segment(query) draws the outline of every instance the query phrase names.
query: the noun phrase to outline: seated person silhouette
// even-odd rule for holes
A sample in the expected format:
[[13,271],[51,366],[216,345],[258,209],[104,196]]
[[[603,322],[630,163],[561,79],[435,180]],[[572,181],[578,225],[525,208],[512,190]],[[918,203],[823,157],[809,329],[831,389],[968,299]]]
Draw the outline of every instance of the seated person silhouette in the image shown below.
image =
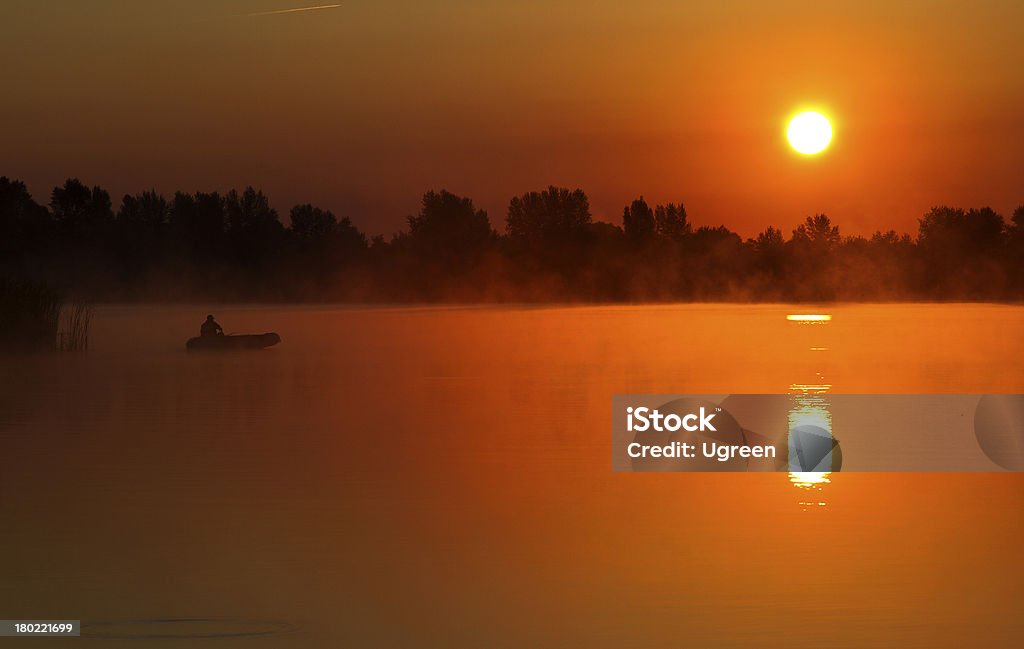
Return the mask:
[[213,315],[208,315],[205,322],[201,326],[201,337],[210,337],[223,336],[224,332],[222,328],[215,320]]

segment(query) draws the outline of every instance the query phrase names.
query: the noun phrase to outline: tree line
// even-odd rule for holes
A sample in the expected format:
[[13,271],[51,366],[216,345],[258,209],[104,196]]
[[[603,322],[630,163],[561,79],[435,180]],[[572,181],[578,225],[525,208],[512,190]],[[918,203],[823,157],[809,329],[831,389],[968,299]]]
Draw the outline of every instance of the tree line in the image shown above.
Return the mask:
[[621,226],[594,220],[585,192],[552,186],[511,198],[502,233],[494,231],[487,214],[469,199],[443,190],[424,193],[419,212],[406,218],[407,228],[389,237],[368,237],[347,218],[310,204],[295,205],[283,219],[262,192],[249,186],[244,191],[177,193],[168,198],[153,191],[123,197],[116,209],[107,190],[72,179],[53,189],[45,206],[35,201],[23,183],[3,176],[0,180],[0,276],[29,278],[95,300],[176,300],[499,301],[668,301],[675,300],[806,301],[839,300],[1018,300],[1024,297],[1024,205],[1015,210],[1009,221],[990,208],[934,207],[920,218],[916,235],[879,230],[869,237],[845,236],[826,214],[810,215],[788,235],[772,225],[746,241],[724,226],[692,226],[683,202],[652,206],[640,196],[623,209]]

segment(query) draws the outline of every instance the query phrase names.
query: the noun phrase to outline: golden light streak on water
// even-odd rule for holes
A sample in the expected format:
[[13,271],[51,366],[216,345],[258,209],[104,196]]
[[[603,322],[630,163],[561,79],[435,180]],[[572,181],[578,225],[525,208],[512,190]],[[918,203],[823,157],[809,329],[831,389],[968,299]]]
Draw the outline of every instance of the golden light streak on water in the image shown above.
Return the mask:
[[812,395],[817,394],[827,394],[833,386],[830,384],[797,384],[795,383],[790,385],[789,389],[791,393],[796,394]]
[[[832,432],[832,418],[828,408],[827,391],[830,386],[794,386],[793,388],[809,388],[807,392],[799,392],[793,395],[793,403],[788,419],[790,431],[797,426],[812,425]],[[821,498],[825,487],[831,482],[831,472],[817,472],[789,471],[789,478],[792,485],[806,492],[797,503],[806,510],[813,507],[825,507],[828,503]],[[794,455],[795,451],[791,446],[789,454]]]
[[[789,386],[789,390],[792,395],[792,404],[788,418],[789,429],[807,425],[815,426],[832,433],[832,419],[827,395],[833,384],[825,382],[823,374],[818,370],[815,374],[816,383],[794,383]],[[822,495],[826,486],[831,483],[831,472],[817,472],[789,471],[790,483],[803,492],[802,499],[798,502],[805,511],[814,507],[825,507],[827,502]],[[800,324],[827,325],[832,319],[831,314],[787,314],[786,320]],[[828,352],[828,346],[814,345],[814,341],[808,351],[817,352]],[[791,447],[790,454],[795,453],[795,449]]]
[[822,323],[831,321],[832,317],[830,314],[789,314],[785,317],[788,321],[799,322],[818,323]]

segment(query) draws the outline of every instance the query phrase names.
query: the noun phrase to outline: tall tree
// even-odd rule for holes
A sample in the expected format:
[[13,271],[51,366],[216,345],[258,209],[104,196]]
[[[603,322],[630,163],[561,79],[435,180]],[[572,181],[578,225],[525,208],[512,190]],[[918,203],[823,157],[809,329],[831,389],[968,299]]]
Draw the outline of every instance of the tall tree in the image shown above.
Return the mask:
[[411,244],[417,252],[433,257],[447,258],[477,254],[493,241],[494,234],[485,211],[476,209],[471,199],[455,195],[445,190],[438,192],[430,191],[424,194],[419,214],[407,218],[410,230]]
[[826,250],[834,248],[842,242],[839,227],[833,225],[829,217],[824,214],[817,214],[812,217],[807,217],[804,223],[799,226],[793,231],[792,239],[795,244],[809,244],[815,247]]
[[270,205],[266,195],[250,186],[240,194],[233,189],[225,198],[226,238],[236,263],[244,265],[264,266],[273,255],[279,251],[284,236],[284,228],[278,218],[277,212]]
[[506,226],[509,237],[514,242],[527,245],[568,245],[582,240],[586,237],[587,227],[592,220],[588,198],[583,191],[549,186],[545,191],[527,193],[512,199],[509,205]]
[[336,217],[328,210],[324,210],[307,203],[294,206],[290,212],[290,229],[301,245],[308,245],[326,241],[334,232],[338,224]]
[[658,205],[655,209],[655,224],[658,235],[670,239],[677,240],[691,234],[691,227],[688,221],[687,213],[683,203],[670,203],[664,206]]
[[52,223],[49,211],[34,201],[23,182],[0,176],[0,252],[10,254],[21,254],[38,252],[46,245]]
[[1013,227],[1019,231],[1024,231],[1024,205],[1019,205],[1014,211],[1012,217],[1012,221]]
[[113,219],[112,205],[109,193],[98,186],[90,188],[76,178],[70,178],[62,186],[54,188],[51,197],[50,206],[55,220],[63,233],[72,239],[96,239],[106,234]]
[[628,240],[636,246],[650,241],[654,237],[656,230],[655,212],[649,206],[642,196],[623,209],[623,229]]
[[934,208],[919,220],[918,244],[924,249],[938,254],[955,253],[980,254],[993,251],[1001,246],[1006,229],[1004,218],[989,207],[967,210],[942,206]]
[[152,265],[158,262],[168,243],[166,235],[170,208],[165,198],[154,191],[149,191],[135,196],[129,195],[124,196],[115,221],[114,240],[116,255],[127,271],[138,272],[148,265]]
[[161,228],[167,224],[170,210],[168,203],[164,197],[151,190],[135,196],[125,195],[117,215],[117,221],[124,226],[149,230],[153,230]]
[[225,222],[224,198],[218,193],[207,193],[199,192],[192,194],[177,192],[174,197],[170,210],[169,219],[172,238],[192,262],[201,265],[208,265],[222,258],[224,250]]
[[340,270],[348,265],[368,248],[366,238],[351,222],[347,217],[338,220],[331,211],[316,207],[311,204],[301,204],[293,207],[290,212],[290,233],[297,252],[292,265],[293,270],[322,285],[336,278]]

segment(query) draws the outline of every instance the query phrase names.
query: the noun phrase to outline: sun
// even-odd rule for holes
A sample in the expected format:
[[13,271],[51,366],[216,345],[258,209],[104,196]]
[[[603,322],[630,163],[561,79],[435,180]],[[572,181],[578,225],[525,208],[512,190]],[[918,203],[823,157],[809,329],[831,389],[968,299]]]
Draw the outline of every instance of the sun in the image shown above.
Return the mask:
[[792,147],[800,153],[807,155],[818,154],[827,148],[832,138],[832,128],[828,119],[820,113],[812,111],[806,111],[798,114],[790,121],[787,132],[788,139]]

